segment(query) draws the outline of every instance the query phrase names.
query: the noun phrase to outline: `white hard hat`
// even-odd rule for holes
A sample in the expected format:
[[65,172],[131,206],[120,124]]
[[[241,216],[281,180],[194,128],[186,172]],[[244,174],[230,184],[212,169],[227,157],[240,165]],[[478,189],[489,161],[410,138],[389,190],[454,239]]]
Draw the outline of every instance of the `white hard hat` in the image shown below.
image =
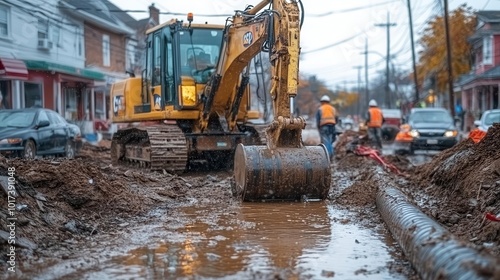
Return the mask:
[[323,95],[320,100],[322,102],[330,102],[330,97],[326,95]]
[[377,104],[376,100],[373,99],[369,101],[369,106],[377,106]]

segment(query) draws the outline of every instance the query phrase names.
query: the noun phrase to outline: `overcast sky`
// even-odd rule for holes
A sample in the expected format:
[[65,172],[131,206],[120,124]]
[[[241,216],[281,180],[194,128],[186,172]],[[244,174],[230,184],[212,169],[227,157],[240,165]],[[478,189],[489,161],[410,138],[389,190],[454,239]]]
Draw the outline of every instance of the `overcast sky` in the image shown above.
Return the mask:
[[[385,71],[385,59],[387,51],[387,43],[386,28],[376,26],[376,24],[385,24],[389,13],[390,22],[395,24],[390,30],[391,52],[392,62],[396,67],[404,69],[412,69],[411,50],[407,0],[302,0],[305,12],[305,19],[301,32],[301,44],[302,52],[300,66],[301,75],[315,75],[332,89],[345,86],[351,87],[356,84],[358,76],[357,66],[361,66],[362,82],[364,82],[364,70],[365,62],[363,53],[367,41],[369,51],[368,60],[369,78]],[[132,0],[109,0],[124,10],[141,10],[146,11],[148,6],[152,3],[163,13],[175,13],[186,14],[190,12],[194,13],[195,21],[224,24],[227,16],[233,14],[233,10],[243,10],[247,4],[254,5],[259,1],[223,0],[188,0],[166,1]],[[420,33],[429,19],[442,12],[442,1],[436,0],[415,0],[411,1],[415,41],[417,41]],[[500,0],[475,0],[471,1],[449,0],[449,10],[453,10],[461,4],[465,4],[477,10],[500,10]],[[161,21],[165,21],[174,17],[185,20],[185,16],[168,14],[162,14]],[[147,17],[147,13],[129,13],[135,18],[139,19]],[[222,15],[217,17],[205,17],[201,15]]]

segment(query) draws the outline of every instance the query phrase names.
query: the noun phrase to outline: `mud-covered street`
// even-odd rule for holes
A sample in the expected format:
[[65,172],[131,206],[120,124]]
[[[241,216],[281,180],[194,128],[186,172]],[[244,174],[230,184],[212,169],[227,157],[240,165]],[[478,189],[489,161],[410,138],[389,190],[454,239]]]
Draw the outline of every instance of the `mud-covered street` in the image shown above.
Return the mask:
[[[271,203],[243,203],[233,196],[231,171],[187,173],[181,176],[111,165],[108,145],[104,140],[98,147],[86,145],[77,159],[11,160],[0,158],[0,175],[16,179],[15,211],[9,212],[7,192],[2,192],[1,214],[3,222],[15,215],[15,273],[8,271],[6,265],[2,277],[10,279],[120,279],[124,278],[169,279],[217,278],[240,279],[424,279],[425,271],[433,265],[417,265],[411,251],[401,245],[392,226],[387,224],[380,212],[380,191],[388,187],[397,188],[424,213],[448,231],[447,240],[456,239],[485,258],[498,263],[500,224],[486,219],[484,214],[500,212],[500,159],[497,151],[500,147],[500,126],[496,125],[479,144],[466,139],[453,148],[441,153],[400,156],[392,155],[390,143],[384,147],[384,157],[398,172],[383,166],[371,158],[357,155],[350,150],[352,142],[360,136],[349,130],[339,138],[336,145],[337,155],[332,165],[332,183],[328,199],[324,201],[306,201]],[[9,260],[11,228],[4,222],[2,226],[2,262],[6,264]],[[499,276],[496,266],[472,266],[468,268],[484,279],[494,279]],[[444,268],[441,273],[442,279],[449,279]]]

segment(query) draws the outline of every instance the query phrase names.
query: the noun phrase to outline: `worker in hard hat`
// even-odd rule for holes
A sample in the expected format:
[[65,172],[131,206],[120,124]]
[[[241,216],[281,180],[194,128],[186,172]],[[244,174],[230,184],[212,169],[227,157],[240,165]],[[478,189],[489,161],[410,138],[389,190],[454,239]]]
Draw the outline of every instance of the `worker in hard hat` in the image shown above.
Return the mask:
[[321,143],[324,144],[329,154],[331,160],[333,160],[334,154],[334,149],[333,144],[336,139],[336,128],[335,128],[338,118],[336,109],[330,103],[330,99],[328,95],[323,95],[320,100],[321,104],[317,112],[316,117],[316,122],[319,132],[321,139]]
[[376,100],[373,99],[369,101],[369,106],[367,114],[366,125],[368,128],[368,135],[371,141],[378,149],[382,149],[382,125],[385,121],[381,110],[378,106]]

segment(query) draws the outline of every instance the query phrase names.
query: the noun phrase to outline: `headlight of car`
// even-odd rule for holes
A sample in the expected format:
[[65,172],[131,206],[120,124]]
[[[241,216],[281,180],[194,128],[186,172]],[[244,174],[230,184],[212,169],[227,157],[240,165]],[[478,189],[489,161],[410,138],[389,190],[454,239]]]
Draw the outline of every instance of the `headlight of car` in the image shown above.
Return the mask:
[[22,138],[8,138],[0,140],[0,144],[17,144],[22,142],[23,141]]
[[456,130],[449,130],[445,132],[444,136],[447,137],[456,137],[458,135],[458,131]]
[[410,136],[414,137],[415,138],[419,137],[419,132],[416,130],[414,129],[409,132]]

